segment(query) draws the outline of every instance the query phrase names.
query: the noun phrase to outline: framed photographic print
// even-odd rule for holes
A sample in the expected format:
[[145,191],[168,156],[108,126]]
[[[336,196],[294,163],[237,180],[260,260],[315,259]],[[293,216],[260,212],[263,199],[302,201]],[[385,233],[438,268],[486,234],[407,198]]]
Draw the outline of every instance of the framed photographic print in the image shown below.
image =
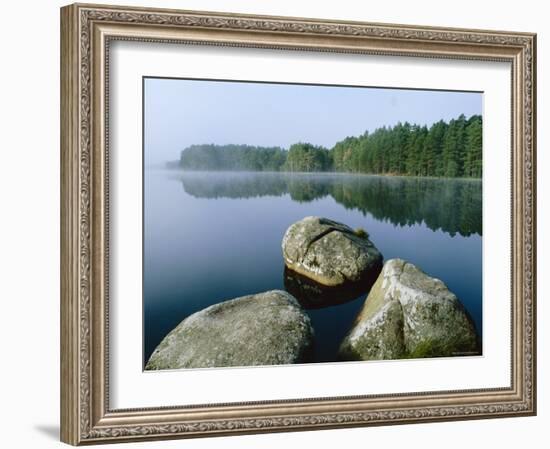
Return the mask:
[[535,269],[535,143],[536,35],[527,33],[443,28],[76,4],[61,9],[61,174],[62,178],[61,379],[61,439],[69,444],[79,444],[530,415],[536,414]]

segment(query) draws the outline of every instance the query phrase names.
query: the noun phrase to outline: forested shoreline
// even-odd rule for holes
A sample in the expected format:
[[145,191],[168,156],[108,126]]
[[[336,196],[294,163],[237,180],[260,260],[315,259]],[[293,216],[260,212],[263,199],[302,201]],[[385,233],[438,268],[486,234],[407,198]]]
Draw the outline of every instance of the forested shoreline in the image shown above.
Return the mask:
[[428,127],[406,123],[399,123],[392,127],[381,127],[370,133],[366,132],[360,136],[348,137],[337,143],[330,149],[303,142],[292,144],[288,150],[279,147],[262,147],[246,145],[224,145],[206,144],[189,146],[182,151],[178,167],[187,170],[238,171],[339,172],[417,176],[481,178],[482,172],[482,116],[474,115],[468,118],[461,114],[457,119],[446,122],[442,120]]

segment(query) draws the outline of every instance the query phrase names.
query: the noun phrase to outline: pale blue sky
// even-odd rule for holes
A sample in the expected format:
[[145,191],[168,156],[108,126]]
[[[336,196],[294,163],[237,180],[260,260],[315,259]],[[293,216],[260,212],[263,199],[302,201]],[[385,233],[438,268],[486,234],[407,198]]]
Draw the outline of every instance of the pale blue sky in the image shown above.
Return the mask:
[[463,113],[467,116],[482,113],[482,93],[393,89],[275,84],[146,78],[145,83],[145,165],[152,165],[178,159],[181,150],[190,145],[206,143],[225,144],[246,144],[264,146],[279,146],[286,148],[297,142],[306,142],[330,147],[347,136],[356,136],[383,126],[392,126],[399,122],[408,122],[423,125],[429,125],[442,119],[447,121]]

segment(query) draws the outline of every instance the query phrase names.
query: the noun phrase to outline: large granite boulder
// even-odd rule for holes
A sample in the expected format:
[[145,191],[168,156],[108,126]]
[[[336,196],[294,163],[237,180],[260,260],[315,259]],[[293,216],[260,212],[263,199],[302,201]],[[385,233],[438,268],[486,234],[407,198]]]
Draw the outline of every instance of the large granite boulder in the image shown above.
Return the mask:
[[387,260],[369,294],[362,309],[359,313],[352,328],[341,344],[339,352],[342,360],[368,360],[474,355],[480,354],[479,341],[473,321],[457,298],[441,280],[429,276],[412,264],[400,259]]
[[352,282],[359,282],[369,278],[375,279],[382,266],[382,255],[369,239],[366,231],[355,231],[344,224],[324,218],[311,216],[303,219],[291,225],[287,230],[283,238],[282,245],[283,254],[286,266],[290,269],[325,286],[337,286]]
[[145,368],[147,370],[240,366],[291,364],[306,361],[311,352],[313,337],[313,329],[309,318],[294,297],[284,291],[274,290],[267,292],[241,297],[216,304],[187,317],[164,338],[152,354]]

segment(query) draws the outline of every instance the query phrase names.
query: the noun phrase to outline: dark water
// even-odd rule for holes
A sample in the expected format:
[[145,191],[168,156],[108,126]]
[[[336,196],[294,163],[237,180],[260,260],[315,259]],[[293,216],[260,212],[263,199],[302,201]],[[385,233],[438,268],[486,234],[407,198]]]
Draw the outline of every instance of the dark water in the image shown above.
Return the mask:
[[[273,289],[284,289],[284,267],[281,250],[281,240],[288,225],[309,215],[324,216],[344,223],[354,228],[363,227],[386,259],[400,257],[415,264],[428,274],[441,279],[460,299],[473,318],[480,334],[482,329],[482,198],[481,181],[390,177],[338,174],[213,173],[162,171],[145,171],[144,227],[144,358],[145,362],[165,335],[187,316],[210,305],[232,298]],[[316,333],[315,362],[335,361],[338,346],[367,295],[363,294],[346,304],[308,310]]]

